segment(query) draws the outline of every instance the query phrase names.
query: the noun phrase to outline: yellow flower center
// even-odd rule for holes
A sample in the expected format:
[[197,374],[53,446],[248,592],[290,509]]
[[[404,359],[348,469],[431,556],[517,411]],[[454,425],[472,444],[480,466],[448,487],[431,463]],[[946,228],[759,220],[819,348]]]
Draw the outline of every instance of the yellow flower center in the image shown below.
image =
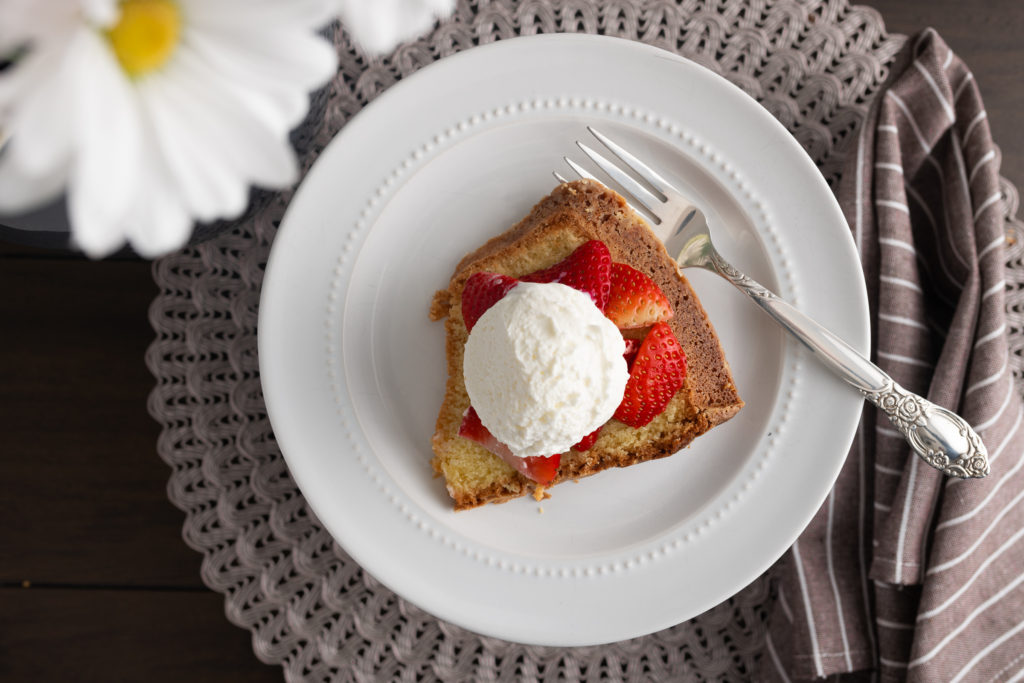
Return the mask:
[[133,77],[138,77],[161,67],[167,62],[178,43],[181,24],[181,17],[177,3],[172,0],[122,0],[119,7],[120,15],[116,23],[106,33],[115,54],[126,73]]

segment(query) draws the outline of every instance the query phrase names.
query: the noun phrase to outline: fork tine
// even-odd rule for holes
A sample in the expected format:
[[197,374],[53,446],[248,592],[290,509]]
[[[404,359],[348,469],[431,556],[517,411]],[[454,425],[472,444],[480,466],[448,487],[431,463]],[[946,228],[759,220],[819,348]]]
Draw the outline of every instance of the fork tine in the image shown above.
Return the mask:
[[[603,185],[604,183],[597,178],[583,167],[568,157],[563,157],[566,163],[582,178],[593,180]],[[641,209],[627,201],[627,205],[635,212],[637,212],[653,220],[656,224],[660,223],[660,219],[648,211]],[[558,172],[554,172],[555,177],[562,182],[567,182]]]
[[559,173],[557,171],[553,171],[553,175],[558,182],[562,184],[568,183],[569,181]]
[[[582,166],[568,157],[562,157],[566,162],[581,178],[589,179],[604,185],[604,182],[599,179],[588,171]],[[660,224],[661,220],[657,214],[643,206],[627,200],[627,204],[631,210],[640,214],[647,218],[655,224]],[[556,172],[556,177],[559,177]]]
[[608,159],[578,140],[577,145],[589,157],[623,189],[637,203],[642,206],[653,215],[658,216],[659,208],[665,201],[657,197]]
[[666,200],[678,193],[673,186],[652,168],[592,126],[586,126],[593,136],[642,178],[646,181]]
[[583,167],[568,157],[563,157],[566,163],[582,178],[601,182],[597,177],[592,174]]

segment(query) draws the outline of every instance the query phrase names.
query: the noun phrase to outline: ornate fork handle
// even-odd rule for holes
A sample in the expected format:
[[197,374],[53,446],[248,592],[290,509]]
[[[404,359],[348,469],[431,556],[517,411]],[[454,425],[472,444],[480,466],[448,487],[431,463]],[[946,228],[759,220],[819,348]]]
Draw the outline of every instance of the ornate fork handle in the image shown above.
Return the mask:
[[866,399],[878,406],[904,435],[915,451],[930,465],[948,475],[962,478],[983,477],[990,473],[987,452],[977,433],[961,418],[950,411],[908,391],[890,379],[889,385],[878,391],[862,391]]
[[726,278],[799,340],[827,366],[843,379],[861,391],[865,398],[880,408],[925,462],[948,475],[962,478],[983,477],[989,473],[988,453],[979,436],[963,418],[903,388],[883,371],[835,335],[724,260],[708,243],[703,250],[703,263],[690,263],[705,267]]

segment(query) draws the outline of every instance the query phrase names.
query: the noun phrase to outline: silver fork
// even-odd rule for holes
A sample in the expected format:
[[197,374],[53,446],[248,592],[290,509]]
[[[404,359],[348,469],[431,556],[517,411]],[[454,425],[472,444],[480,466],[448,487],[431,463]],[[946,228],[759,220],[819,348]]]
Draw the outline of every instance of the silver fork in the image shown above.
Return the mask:
[[[584,143],[576,141],[581,150],[616,183],[634,208],[639,207],[653,218],[653,230],[676,260],[680,268],[697,267],[711,271],[727,279],[791,334],[799,340],[829,369],[860,391],[863,396],[882,410],[924,461],[947,475],[963,478],[983,477],[990,473],[987,450],[978,435],[963,418],[903,388],[882,370],[834,334],[728,263],[713,245],[707,220],[704,214],[656,171],[596,129],[587,127],[599,142],[654,190],[649,190],[616,164]],[[579,176],[602,182],[567,156],[565,160]],[[567,180],[556,172],[555,176],[561,183]]]

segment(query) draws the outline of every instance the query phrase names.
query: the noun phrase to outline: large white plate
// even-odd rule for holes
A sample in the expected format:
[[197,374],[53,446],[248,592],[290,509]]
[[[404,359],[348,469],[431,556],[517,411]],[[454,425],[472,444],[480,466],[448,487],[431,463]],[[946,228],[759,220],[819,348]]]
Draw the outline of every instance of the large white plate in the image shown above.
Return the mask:
[[581,645],[615,641],[659,630],[699,614],[744,587],[783,553],[819,508],[840,469],[861,411],[861,397],[824,371],[728,283],[704,272],[688,273],[722,340],[746,406],[739,415],[674,457],[556,487],[542,509],[531,498],[454,514],[441,479],[432,477],[430,441],[445,382],[443,325],[428,321],[428,304],[464,253],[512,224],[554,186],[550,173],[593,122],[654,162],[705,208],[725,256],[866,351],[869,331],[863,279],[848,228],[824,180],[792,137],[753,100],[713,73],[665,51],[616,38],[560,35],[505,40],[442,60],[394,86],[359,114],[325,150],[293,200],[272,248],[258,320],[260,363],[265,398],[274,430],[295,479],[320,520],[351,556],[382,583],[434,615],[486,635],[532,644]]

